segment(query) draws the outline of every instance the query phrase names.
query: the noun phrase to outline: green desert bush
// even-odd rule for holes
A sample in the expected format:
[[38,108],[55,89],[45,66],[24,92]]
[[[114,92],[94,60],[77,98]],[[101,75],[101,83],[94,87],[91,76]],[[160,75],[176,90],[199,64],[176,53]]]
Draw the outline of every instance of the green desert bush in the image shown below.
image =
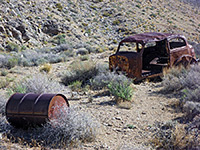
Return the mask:
[[7,70],[3,69],[0,71],[1,76],[7,76],[8,72]]
[[133,95],[133,87],[131,86],[132,82],[132,80],[127,78],[125,75],[121,74],[117,74],[114,72],[110,72],[108,71],[106,72],[102,70],[102,71],[103,72],[99,71],[100,73],[96,76],[94,78],[91,83],[91,87],[94,89],[100,89],[107,88],[112,95],[116,97],[116,99],[119,99],[126,100],[130,101]]
[[9,88],[8,89],[8,95],[10,95],[17,92],[20,93],[53,93],[57,93],[62,91],[63,89],[64,91],[64,86],[63,86],[57,82],[46,76],[48,75],[44,74],[40,74],[34,75],[32,77],[25,79],[22,80],[15,84]]
[[0,54],[0,67],[2,68],[6,68],[10,69],[17,65],[18,65],[18,63],[19,59],[17,57],[8,55],[9,54]]
[[82,81],[77,81],[79,80],[75,81],[69,85],[69,88],[74,91],[77,90],[75,91],[79,91],[82,87]]
[[10,52],[13,51],[18,52],[20,49],[19,45],[16,44],[12,42],[7,42],[6,49],[6,50]]
[[7,68],[10,69],[18,65],[18,59],[19,58],[13,57],[9,59],[8,60],[8,61],[6,65]]
[[25,86],[24,86],[20,83],[14,83],[14,85],[9,87],[7,90],[7,95],[10,96],[15,93],[26,93],[27,90]]
[[67,43],[66,42],[66,38],[65,40],[66,35],[64,34],[60,34],[56,35],[53,39],[52,41],[51,39],[51,42],[56,44],[59,45]]
[[111,94],[117,98],[115,99],[122,99],[123,101],[128,100],[126,101],[131,101],[133,94],[133,87],[131,86],[131,82],[128,80],[116,80],[118,81],[111,80],[108,85],[108,88]]
[[76,81],[82,81],[83,85],[84,84],[89,81],[89,80],[95,76],[96,76],[97,72],[96,64],[92,61],[88,60],[90,61],[75,61],[70,64],[70,68],[65,72],[63,77],[62,78],[62,82],[66,85],[68,85]]

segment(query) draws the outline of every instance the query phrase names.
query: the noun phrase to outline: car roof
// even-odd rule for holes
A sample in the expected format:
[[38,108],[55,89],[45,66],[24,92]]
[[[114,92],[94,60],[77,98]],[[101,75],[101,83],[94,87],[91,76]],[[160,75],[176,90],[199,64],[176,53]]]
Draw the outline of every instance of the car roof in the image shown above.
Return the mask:
[[153,42],[160,41],[167,39],[171,39],[173,38],[180,37],[185,39],[185,37],[184,36],[179,34],[165,33],[149,32],[148,33],[144,33],[133,35],[135,36],[130,36],[122,40],[120,43],[121,44],[125,42],[134,42],[141,43],[143,45],[149,42]]

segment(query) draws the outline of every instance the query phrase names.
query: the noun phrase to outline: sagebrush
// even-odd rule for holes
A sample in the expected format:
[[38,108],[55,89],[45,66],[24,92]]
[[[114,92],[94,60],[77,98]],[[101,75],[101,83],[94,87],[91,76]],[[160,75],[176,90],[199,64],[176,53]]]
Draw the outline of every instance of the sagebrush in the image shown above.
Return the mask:
[[26,142],[28,146],[33,147],[41,146],[48,149],[55,148],[59,149],[77,146],[77,144],[81,144],[83,142],[90,142],[94,140],[99,133],[100,124],[89,115],[91,114],[81,111],[81,110],[80,106],[74,106],[70,108],[66,107],[64,107],[60,108],[58,114],[59,114],[55,119],[51,120],[45,124],[41,127],[34,128],[30,128],[26,130],[21,129],[17,129],[9,125],[6,120],[5,117],[0,117],[0,133],[2,133],[3,132],[5,137],[12,142],[15,142],[19,140],[22,140],[22,144]]
[[175,92],[180,95],[183,97],[180,100],[180,106],[183,107],[183,111],[187,113],[188,117],[187,116],[188,120],[190,120],[196,115],[200,113],[200,106],[199,108],[200,102],[200,66],[198,65],[193,65],[195,66],[190,66],[187,70],[183,68],[180,69],[176,68],[171,69],[164,77],[162,84],[164,88],[163,87],[163,91],[168,92],[166,93]]
[[0,95],[0,115],[5,115],[5,109],[6,103],[6,99],[4,95]]
[[122,74],[118,74],[114,72],[106,72],[102,71],[96,76],[95,76],[91,83],[92,88],[95,89],[100,89],[107,88],[112,95],[115,96],[116,99],[119,99],[131,101],[133,94],[133,87],[131,86],[132,82],[132,80],[128,78],[124,75]]
[[167,122],[163,123],[157,122],[154,127],[155,128],[153,132],[153,134],[150,141],[156,149],[170,150],[175,149],[196,149],[200,148],[200,141],[199,136],[196,136],[195,132],[189,129],[187,125],[182,125],[175,122]]
[[22,80],[17,83],[16,83],[8,89],[8,94],[10,95],[14,93],[38,93],[36,94],[43,93],[58,93],[63,91],[65,87],[59,83],[60,82],[55,81],[49,77],[45,74],[39,73],[41,74],[33,75],[32,77],[25,79]]

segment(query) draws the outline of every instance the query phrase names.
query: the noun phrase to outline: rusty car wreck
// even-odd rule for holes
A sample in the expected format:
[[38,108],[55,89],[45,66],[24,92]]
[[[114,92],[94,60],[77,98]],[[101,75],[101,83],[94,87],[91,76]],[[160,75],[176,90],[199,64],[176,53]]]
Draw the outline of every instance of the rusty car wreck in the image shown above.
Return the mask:
[[[125,72],[128,77],[135,79],[135,81],[139,81],[143,79],[148,78],[156,77],[162,75],[164,68],[169,68],[169,67],[181,65],[188,66],[189,64],[197,62],[194,50],[192,46],[188,44],[187,40],[183,35],[167,33],[159,33],[152,32],[148,33],[137,34],[133,36],[128,37],[124,39],[119,43],[118,48],[115,54],[111,55],[109,58],[109,68],[111,71],[115,70]],[[135,47],[135,52],[134,50]]]

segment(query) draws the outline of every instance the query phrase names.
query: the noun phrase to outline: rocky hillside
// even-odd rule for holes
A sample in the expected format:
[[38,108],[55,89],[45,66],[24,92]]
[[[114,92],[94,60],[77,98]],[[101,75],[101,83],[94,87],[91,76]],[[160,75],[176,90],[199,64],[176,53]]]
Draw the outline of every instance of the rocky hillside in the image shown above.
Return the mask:
[[[159,149],[199,149],[200,137],[199,129],[200,111],[199,95],[200,91],[200,67],[194,69],[189,72],[173,70],[161,83],[157,83],[146,81],[136,85],[123,75],[108,72],[108,58],[117,47],[117,43],[123,38],[136,33],[149,32],[167,32],[184,34],[192,44],[200,43],[200,9],[194,5],[199,1],[191,0],[53,0],[0,0],[0,149],[73,149],[73,145],[79,149],[91,150],[96,149],[114,150]],[[63,122],[55,121],[56,125],[46,126],[39,128],[27,130],[21,130],[14,128],[6,121],[5,108],[8,97],[16,92],[21,93],[63,93],[70,102],[70,115],[71,121],[61,116],[58,120]],[[120,103],[118,97],[131,96],[132,100]],[[195,44],[196,56],[200,57],[200,44]],[[73,106],[77,106],[78,112],[72,114]],[[189,101],[185,107],[183,98]],[[193,121],[190,115],[197,116]],[[121,90],[115,92],[115,88]],[[98,128],[100,132],[96,132]]]
[[75,44],[92,46],[92,48],[100,48],[100,51],[114,48],[116,43],[125,36],[131,35],[135,33],[148,32],[173,32],[183,34],[191,41],[200,43],[199,31],[200,33],[200,24],[199,20],[200,16],[200,10],[178,0],[158,0],[160,1],[138,0],[134,1],[130,0],[64,0],[51,1],[53,0],[0,0],[0,50],[3,51],[21,50],[39,47],[50,47],[66,43],[76,49]]

